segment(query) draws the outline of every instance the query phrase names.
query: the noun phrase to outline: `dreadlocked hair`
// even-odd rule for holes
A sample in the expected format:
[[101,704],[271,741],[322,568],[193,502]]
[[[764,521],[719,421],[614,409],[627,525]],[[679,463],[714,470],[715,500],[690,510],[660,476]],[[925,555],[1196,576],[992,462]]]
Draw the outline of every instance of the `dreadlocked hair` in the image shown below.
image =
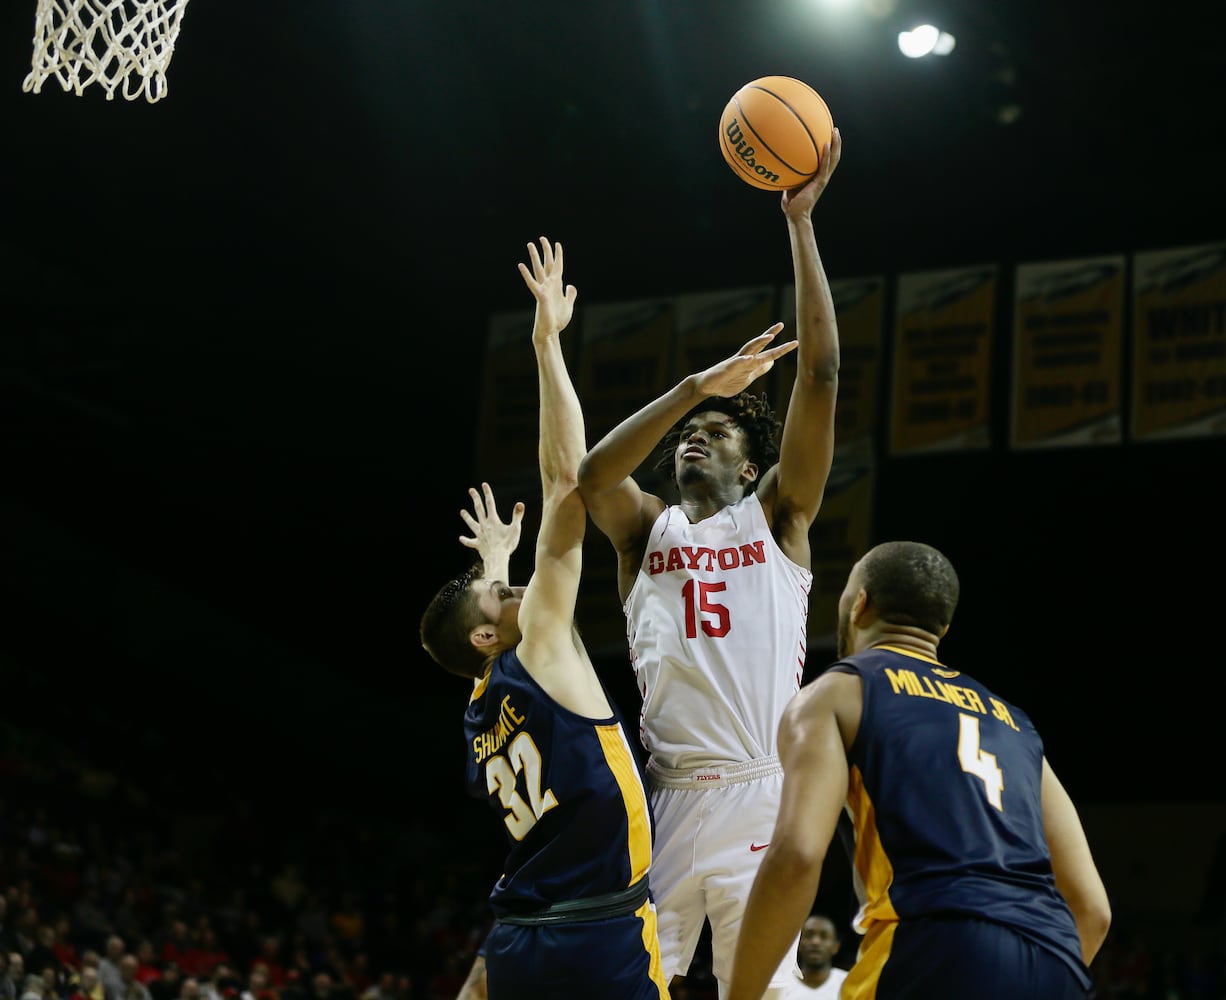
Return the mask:
[[483,562],[478,561],[467,570],[444,584],[430,602],[422,616],[420,624],[420,640],[423,647],[437,663],[449,672],[469,678],[479,677],[484,669],[485,656],[473,646],[469,639],[472,628],[486,620],[471,585],[484,574]]
[[[746,436],[747,457],[763,473],[778,463],[779,453],[777,441],[781,426],[765,395],[743,391],[731,397],[712,397],[696,405],[681,418],[663,439],[659,459],[653,468],[666,472],[670,481],[676,486],[676,472],[675,451],[680,441],[682,429],[695,413],[713,411],[723,413],[730,417]],[[753,487],[754,483],[746,483],[746,493]]]

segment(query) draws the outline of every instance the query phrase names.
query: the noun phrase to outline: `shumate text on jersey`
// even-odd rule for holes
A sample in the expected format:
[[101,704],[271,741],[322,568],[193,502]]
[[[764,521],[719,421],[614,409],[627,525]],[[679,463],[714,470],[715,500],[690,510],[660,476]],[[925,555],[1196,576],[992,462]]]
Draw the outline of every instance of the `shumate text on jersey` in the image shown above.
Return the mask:
[[631,660],[642,699],[640,734],[644,746],[661,765],[676,769],[742,762],[776,754],[776,729],[786,703],[799,689],[805,663],[808,602],[813,573],[786,557],[774,539],[757,496],[753,494],[698,523],[691,523],[679,506],[666,507],[652,527],[642,566],[625,604]]

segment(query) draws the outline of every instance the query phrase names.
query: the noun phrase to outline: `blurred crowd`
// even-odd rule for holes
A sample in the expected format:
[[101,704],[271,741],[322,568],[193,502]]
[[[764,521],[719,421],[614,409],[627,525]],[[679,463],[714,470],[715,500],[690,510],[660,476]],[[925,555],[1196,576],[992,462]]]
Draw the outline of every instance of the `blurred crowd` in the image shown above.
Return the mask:
[[490,923],[486,900],[502,845],[491,830],[428,829],[423,818],[363,817],[308,802],[295,809],[261,809],[217,794],[157,794],[95,769],[61,748],[0,727],[0,1000],[452,1000]]
[[[430,829],[422,817],[357,816],[350,810],[334,814],[315,804],[275,812],[215,796],[169,799],[97,770],[53,745],[33,742],[9,729],[0,735],[0,1000],[454,1000],[490,922],[486,900],[503,844],[493,824],[434,816]],[[1095,1000],[1226,1000],[1226,967],[1222,924],[1189,927],[1173,946],[1167,933],[1160,948],[1123,912],[1094,966]],[[703,950],[679,997],[698,1000],[716,995]],[[850,934],[837,964],[846,967],[854,956],[856,938]]]

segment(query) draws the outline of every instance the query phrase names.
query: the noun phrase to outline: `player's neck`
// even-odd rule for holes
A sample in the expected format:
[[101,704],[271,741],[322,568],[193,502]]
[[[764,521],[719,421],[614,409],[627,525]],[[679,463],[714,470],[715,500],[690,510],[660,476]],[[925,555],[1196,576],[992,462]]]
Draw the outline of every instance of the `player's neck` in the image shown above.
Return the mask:
[[805,966],[802,971],[802,978],[806,985],[813,988],[819,987],[827,981],[830,975],[831,969],[831,965],[824,965],[822,966]]
[[691,524],[702,521],[739,502],[743,497],[739,490],[712,491],[712,492],[692,490],[681,496],[679,504]]
[[937,642],[931,634],[925,630],[909,626],[889,625],[883,628],[875,629],[864,644],[864,648],[872,648],[882,646],[889,646],[918,654],[934,660],[938,660],[937,649]]

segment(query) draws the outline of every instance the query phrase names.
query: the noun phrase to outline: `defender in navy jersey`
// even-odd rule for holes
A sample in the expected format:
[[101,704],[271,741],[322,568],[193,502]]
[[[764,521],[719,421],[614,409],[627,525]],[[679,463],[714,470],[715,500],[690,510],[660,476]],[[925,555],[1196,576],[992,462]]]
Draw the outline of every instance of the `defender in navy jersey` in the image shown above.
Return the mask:
[[1027,715],[972,678],[938,661],[937,648],[952,619],[960,590],[956,573],[943,553],[916,542],[892,542],[874,547],[853,567],[839,604],[839,659],[792,700],[779,727],[785,789],[771,842],[752,890],[737,950],[730,1000],[759,1000],[773,964],[812,905],[828,845],[845,810],[854,828],[853,872],[861,904],[855,927],[864,937],[841,993],[843,1000],[941,999],[946,1000],[1070,1000],[1088,995],[1088,967],[1106,936],[1110,920],[1108,900],[1074,805],[1045,758],[1042,741]]
[[661,963],[655,909],[648,880],[652,847],[652,820],[641,771],[613,702],[596,673],[573,624],[587,514],[575,482],[585,445],[582,415],[560,350],[559,335],[572,318],[575,289],[562,283],[562,247],[542,238],[540,251],[530,244],[531,267],[519,267],[537,302],[533,334],[541,396],[540,455],[543,507],[533,574],[526,588],[508,586],[509,560],[519,541],[523,504],[517,504],[508,523],[500,520],[491,487],[470,491],[474,512],[460,512],[473,534],[460,539],[480,555],[479,563],[441,588],[421,619],[422,646],[447,670],[473,680],[473,691],[463,724],[468,750],[467,783],[470,793],[489,802],[510,845],[504,869],[489,898],[497,918],[462,994],[511,1000],[667,1000],[669,994]]

